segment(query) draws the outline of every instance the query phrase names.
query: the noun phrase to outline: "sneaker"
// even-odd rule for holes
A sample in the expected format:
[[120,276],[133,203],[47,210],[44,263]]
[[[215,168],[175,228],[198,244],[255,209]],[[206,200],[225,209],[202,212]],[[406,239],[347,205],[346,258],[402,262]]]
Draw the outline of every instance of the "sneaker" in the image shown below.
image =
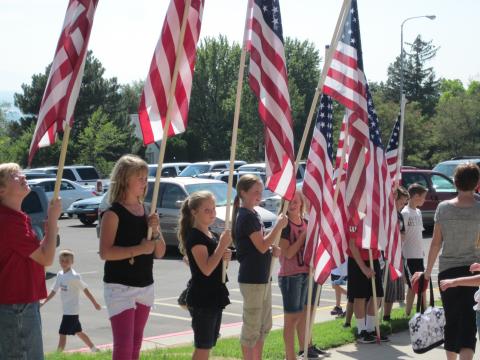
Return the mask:
[[[389,336],[383,335],[385,334],[380,333],[380,341],[383,342],[388,342],[391,340],[387,337]],[[376,331],[371,331],[373,332],[369,332],[369,333],[376,341]]]
[[99,350],[96,346],[94,346],[90,348],[90,350],[93,354],[94,353],[100,352],[100,348]]
[[308,351],[307,353],[308,357],[306,359],[304,356],[304,352],[302,349],[298,354],[300,359],[306,360],[315,359],[319,359],[320,357],[316,352],[312,350],[312,347],[309,347],[307,351]]
[[331,354],[331,353],[325,350],[323,350],[318,347],[315,344],[311,346],[308,348],[310,354],[310,350],[311,350],[317,354],[317,355],[322,356],[330,356]]
[[362,330],[360,334],[358,334],[357,341],[357,342],[365,344],[374,343],[376,342],[376,338],[369,333],[365,330]]
[[337,306],[336,305],[330,313],[332,315],[339,315],[343,314],[343,311],[341,307]]
[[391,320],[391,319],[390,315],[384,315],[383,317],[383,321],[388,322],[392,321]]
[[344,328],[350,328],[351,327],[351,323],[346,322],[341,326]]
[[343,312],[342,313],[337,315],[336,317],[337,319],[342,318],[344,318],[346,316],[346,312],[341,311]]

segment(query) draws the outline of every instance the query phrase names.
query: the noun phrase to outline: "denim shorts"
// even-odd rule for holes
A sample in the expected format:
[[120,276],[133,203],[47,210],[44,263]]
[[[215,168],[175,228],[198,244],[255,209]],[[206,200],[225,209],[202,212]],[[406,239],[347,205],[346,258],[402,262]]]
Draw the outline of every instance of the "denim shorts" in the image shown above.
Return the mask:
[[35,360],[44,359],[42,338],[41,319],[38,302],[23,304],[0,304],[0,358],[13,359],[27,359]]
[[307,274],[303,273],[304,274],[299,274],[287,276],[278,276],[279,284],[282,294],[284,313],[295,313],[303,311],[307,296],[308,285],[307,278]]
[[194,344],[196,349],[210,349],[215,346],[219,335],[223,309],[219,308],[200,308],[194,307],[188,309],[192,318],[192,327],[194,334]]

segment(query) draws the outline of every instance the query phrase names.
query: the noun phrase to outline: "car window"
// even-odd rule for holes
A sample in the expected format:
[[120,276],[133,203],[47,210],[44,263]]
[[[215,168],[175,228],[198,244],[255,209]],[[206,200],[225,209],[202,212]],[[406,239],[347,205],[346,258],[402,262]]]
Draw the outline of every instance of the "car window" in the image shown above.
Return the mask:
[[220,165],[216,165],[212,166],[212,167],[211,171],[213,172],[214,171],[223,170],[227,169],[227,165],[225,164],[218,164]]
[[210,167],[210,165],[191,164],[192,165],[187,166],[179,175],[179,176],[188,177],[193,177],[199,174],[204,173],[209,171]]
[[439,164],[433,168],[434,171],[442,173],[452,178],[455,170],[457,166],[457,164]]
[[[162,169],[162,174],[161,172],[162,177],[175,177],[176,175],[176,171],[174,167],[167,167]],[[156,174],[152,175],[155,176],[155,175]]]
[[[185,187],[188,193],[191,194],[196,191],[204,190],[209,191],[215,196],[217,206],[225,206],[227,202],[226,200],[227,196],[227,187],[228,187],[227,183],[221,182],[223,183],[208,183],[194,184],[186,185]],[[236,195],[235,188],[232,191],[232,202]]]
[[[76,169],[82,180],[94,180],[99,179],[99,175],[96,170],[95,168],[78,168]],[[66,178],[70,180],[76,180],[74,179]]]
[[60,190],[62,191],[75,190],[75,187],[71,184],[64,181],[61,182]]
[[186,198],[186,194],[185,193],[181,187],[173,184],[165,184],[165,189],[163,193],[161,205],[162,208],[168,208],[173,209],[177,208],[177,201],[182,201]]
[[[144,202],[151,203],[152,201],[152,197],[154,186],[154,182],[149,182],[148,185],[148,190],[144,200],[146,201]],[[160,185],[157,198],[157,207],[161,207],[160,206],[161,195],[165,187],[165,183],[160,182]]]
[[403,173],[401,174],[402,178],[402,183],[403,187],[408,188],[411,184],[416,183],[421,185],[428,189],[429,187],[428,183],[426,179],[423,174],[419,173]]
[[76,179],[76,178],[72,170],[70,169],[64,169],[63,171],[63,175],[62,177],[69,180],[75,181]]
[[446,177],[439,175],[435,174],[431,176],[432,185],[436,192],[455,192],[457,191],[452,181]]
[[45,192],[53,192],[54,190],[55,181],[45,181],[47,182],[42,182],[36,185],[44,189]]
[[39,213],[43,211],[42,206],[42,204],[38,195],[36,191],[31,191],[24,199],[21,206],[22,211],[28,214],[37,213]]

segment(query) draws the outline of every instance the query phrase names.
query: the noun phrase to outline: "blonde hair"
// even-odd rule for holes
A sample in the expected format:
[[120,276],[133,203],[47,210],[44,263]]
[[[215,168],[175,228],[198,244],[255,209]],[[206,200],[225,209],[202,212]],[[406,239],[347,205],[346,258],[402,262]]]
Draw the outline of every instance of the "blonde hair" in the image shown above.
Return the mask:
[[[305,198],[302,191],[300,190],[296,190],[294,196],[298,194],[299,194],[301,202],[300,210],[300,214],[301,218],[304,218],[306,211],[306,205]],[[283,208],[285,205],[286,200],[282,198],[280,206],[278,210],[278,215],[282,213]],[[288,209],[287,210],[286,214],[288,215],[289,214]]]
[[236,188],[237,193],[234,199],[232,219],[232,239],[235,240],[236,234],[235,235],[236,219],[237,215],[240,205],[241,193],[242,191],[246,192],[250,190],[254,185],[259,183],[263,185],[263,183],[259,177],[253,174],[246,174],[241,176],[237,183]]
[[208,191],[196,191],[188,196],[183,202],[180,211],[179,224],[177,232],[177,236],[179,240],[179,250],[183,256],[185,254],[187,233],[193,228],[194,219],[192,214],[192,210],[198,209],[205,200],[215,199],[212,193]]
[[[111,173],[110,178],[111,180],[109,192],[109,202],[112,203],[122,201],[125,197],[128,185],[128,180],[131,176],[141,174],[141,173],[148,174],[148,164],[138,156],[128,154],[122,156],[116,163]],[[141,204],[149,187],[145,187],[145,192],[142,197],[138,199]]]
[[64,249],[59,252],[59,258],[70,257],[71,257],[73,261],[74,258],[74,254],[72,250],[68,249]]
[[[14,163],[2,163],[4,164],[0,164],[0,188],[2,188],[6,187],[7,181],[8,179],[11,175],[21,171],[22,170],[20,166],[18,164]],[[0,201],[2,200],[0,196]]]

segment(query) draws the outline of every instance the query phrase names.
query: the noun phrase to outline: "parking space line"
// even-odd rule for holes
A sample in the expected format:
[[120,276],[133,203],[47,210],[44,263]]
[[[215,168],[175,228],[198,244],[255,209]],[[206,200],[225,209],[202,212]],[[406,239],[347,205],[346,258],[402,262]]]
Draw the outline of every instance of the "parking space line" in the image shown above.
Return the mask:
[[173,319],[186,321],[190,322],[191,320],[191,318],[189,317],[184,317],[172,315],[164,314],[162,313],[150,312],[150,315],[158,317],[170,318]]

